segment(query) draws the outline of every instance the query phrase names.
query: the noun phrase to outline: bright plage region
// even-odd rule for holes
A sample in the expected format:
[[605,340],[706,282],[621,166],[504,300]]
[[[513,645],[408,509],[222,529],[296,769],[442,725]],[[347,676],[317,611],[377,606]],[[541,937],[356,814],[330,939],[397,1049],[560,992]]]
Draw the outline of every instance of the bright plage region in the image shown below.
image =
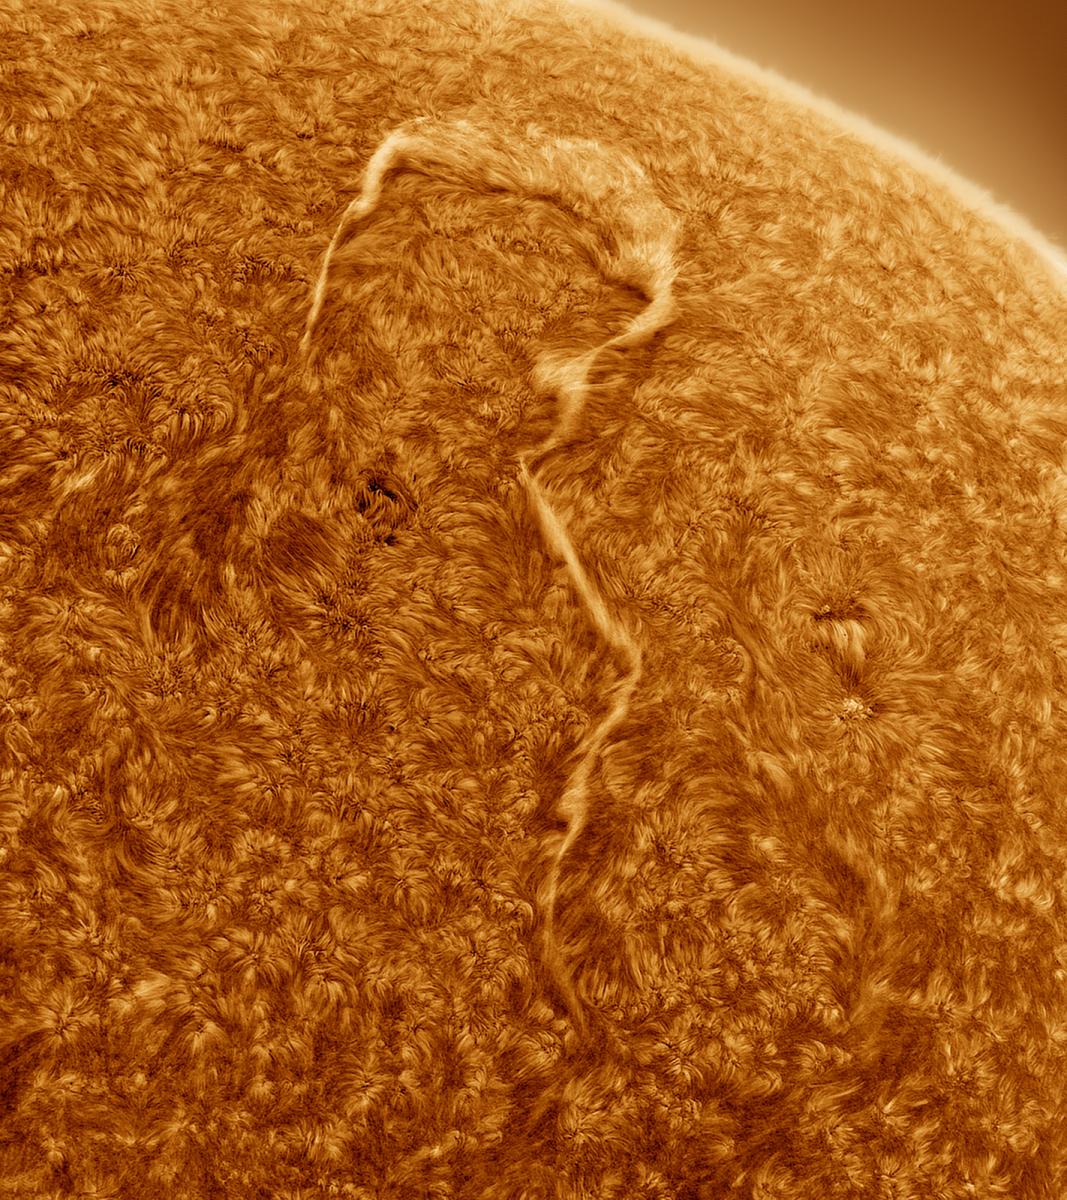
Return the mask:
[[57,1200],[1059,1200],[1067,1178],[1067,256],[1023,217],[925,152],[766,69],[610,3],[563,0],[6,0],[0,8],[0,1198]]

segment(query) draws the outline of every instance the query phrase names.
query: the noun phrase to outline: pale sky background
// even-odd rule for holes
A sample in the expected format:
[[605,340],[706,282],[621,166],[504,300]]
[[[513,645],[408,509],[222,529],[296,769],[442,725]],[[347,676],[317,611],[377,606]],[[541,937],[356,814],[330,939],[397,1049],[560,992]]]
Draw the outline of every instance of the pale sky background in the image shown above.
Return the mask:
[[773,70],[910,141],[1020,213],[1062,249],[1067,249],[1067,0],[1014,0],[998,4],[985,0],[821,0],[621,0],[628,8],[664,22],[683,32],[711,39],[726,49]]

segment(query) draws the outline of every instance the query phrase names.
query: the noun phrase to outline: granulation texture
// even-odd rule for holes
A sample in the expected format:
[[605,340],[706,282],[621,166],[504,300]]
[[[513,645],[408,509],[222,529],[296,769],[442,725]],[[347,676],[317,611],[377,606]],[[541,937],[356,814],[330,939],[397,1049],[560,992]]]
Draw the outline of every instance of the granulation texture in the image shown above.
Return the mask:
[[1067,286],[1034,249],[910,164],[770,87],[560,0],[77,0],[1,0],[0,32],[0,1197],[145,1200],[1057,1200],[1067,1194]]

